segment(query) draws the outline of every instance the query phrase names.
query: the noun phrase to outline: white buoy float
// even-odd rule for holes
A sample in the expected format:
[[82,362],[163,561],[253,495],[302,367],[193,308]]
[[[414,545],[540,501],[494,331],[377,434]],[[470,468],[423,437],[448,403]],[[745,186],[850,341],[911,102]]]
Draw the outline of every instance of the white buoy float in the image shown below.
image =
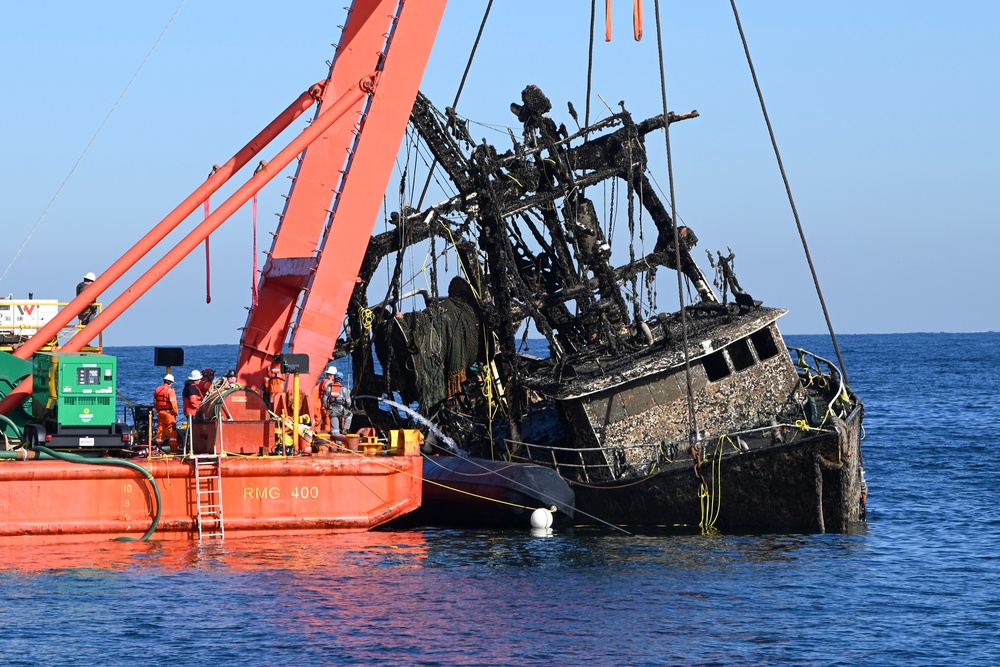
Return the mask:
[[544,508],[538,508],[531,513],[530,521],[531,527],[537,529],[546,529],[551,528],[553,521],[553,516],[551,510]]

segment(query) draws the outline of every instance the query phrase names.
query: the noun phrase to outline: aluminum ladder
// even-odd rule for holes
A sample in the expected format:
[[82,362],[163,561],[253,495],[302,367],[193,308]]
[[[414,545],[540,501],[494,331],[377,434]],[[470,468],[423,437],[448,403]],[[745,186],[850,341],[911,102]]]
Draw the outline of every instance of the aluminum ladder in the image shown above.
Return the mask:
[[215,454],[198,454],[188,457],[194,464],[194,482],[197,511],[197,521],[199,540],[208,537],[217,537],[221,539],[225,537],[222,494],[221,455]]

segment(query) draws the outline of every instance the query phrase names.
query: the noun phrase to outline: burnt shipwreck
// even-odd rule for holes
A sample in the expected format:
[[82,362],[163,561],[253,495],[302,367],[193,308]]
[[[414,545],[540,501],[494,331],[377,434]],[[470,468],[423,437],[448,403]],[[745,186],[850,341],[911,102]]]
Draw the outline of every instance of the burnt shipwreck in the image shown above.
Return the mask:
[[[709,280],[691,256],[698,239],[690,228],[677,225],[649,176],[645,140],[671,123],[696,117],[698,112],[635,121],[625,107],[596,123],[571,131],[550,118],[551,104],[538,87],[528,86],[512,109],[523,129],[506,150],[473,139],[467,121],[419,96],[410,123],[455,194],[429,208],[402,206],[388,218],[385,231],[372,237],[352,299],[342,352],[352,354],[356,395],[390,398],[412,406],[457,445],[451,448],[430,432],[426,446],[493,460],[540,464],[556,470],[575,490],[578,522],[593,517],[611,523],[694,527],[703,530],[843,531],[864,518],[866,492],[860,441],[863,407],[834,363],[786,345],[776,323],[786,311],[764,306],[742,289],[733,270],[733,253],[707,256],[715,278]],[[692,299],[677,312],[664,313],[656,306],[658,272],[677,270]],[[407,415],[374,399],[359,399],[368,420],[379,429],[415,426]],[[613,209],[600,214],[587,189],[600,192]],[[376,289],[375,273],[388,278]]]

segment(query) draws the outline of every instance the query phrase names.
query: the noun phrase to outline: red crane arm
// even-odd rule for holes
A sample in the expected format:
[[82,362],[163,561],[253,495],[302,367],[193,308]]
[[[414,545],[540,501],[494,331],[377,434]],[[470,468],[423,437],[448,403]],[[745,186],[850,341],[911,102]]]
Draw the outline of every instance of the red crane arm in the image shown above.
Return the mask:
[[[292,350],[308,353],[311,363],[305,386],[311,387],[332,352],[374,223],[447,0],[354,0],[327,82],[312,87],[171,213],[16,353],[21,359],[30,356],[149,251],[318,97],[321,103],[312,124],[64,346],[63,351],[78,351],[94,338],[298,155],[302,156],[289,198],[261,277],[258,306],[251,308],[241,342],[239,372],[240,381],[259,387],[273,358],[284,351],[297,305],[297,334]],[[29,396],[31,384],[30,376],[0,401],[0,414],[6,414]],[[337,257],[324,260],[323,252],[328,243],[337,247]]]
[[[73,336],[60,350],[68,352],[78,351],[109,325],[123,312],[191,252],[261,188],[286,166],[336,120],[340,118],[372,89],[373,78],[359,82],[353,89],[348,89],[338,100],[263,168],[258,171],[213,213],[194,229],[126,290],[113,301],[83,329]],[[32,376],[28,376],[0,402],[0,414],[6,414],[30,396],[32,384]],[[93,288],[88,288],[80,296],[94,292]]]
[[352,113],[334,125],[309,147],[302,159],[260,280],[258,305],[250,310],[241,343],[238,371],[241,382],[259,387],[274,357],[284,352],[294,318],[295,324],[290,351],[309,355],[309,372],[302,376],[303,386],[311,388],[331,356],[361,264],[440,22],[447,0],[355,0],[333,63],[325,96],[333,95],[374,70],[378,72],[374,93],[352,109]]
[[[246,164],[318,99],[322,90],[322,84],[316,84],[302,94],[228,161],[220,167],[187,198],[137,242],[107,269],[98,276],[93,284],[61,310],[44,326],[12,354],[26,360],[49,342],[85,308],[100,297],[101,293],[121,277]],[[87,340],[92,340],[96,334],[91,331]]]

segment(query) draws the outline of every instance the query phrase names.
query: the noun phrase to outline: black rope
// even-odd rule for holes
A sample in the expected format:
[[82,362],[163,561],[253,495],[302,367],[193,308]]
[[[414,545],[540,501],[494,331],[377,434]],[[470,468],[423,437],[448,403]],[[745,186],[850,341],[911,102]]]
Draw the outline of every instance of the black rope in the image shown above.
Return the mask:
[[585,118],[584,127],[589,127],[590,123],[590,113],[592,85],[593,56],[594,50],[594,36],[596,8],[596,0],[592,0],[590,22],[589,48],[587,76],[587,87],[585,109]]
[[694,404],[693,387],[688,344],[688,330],[683,283],[683,273],[681,269],[680,243],[678,234],[676,204],[670,139],[668,110],[665,81],[665,66],[663,52],[659,0],[655,0],[654,7],[655,15],[660,75],[661,97],[664,121],[664,133],[668,171],[669,193],[671,205],[671,218],[677,278],[678,294],[682,327],[685,372],[690,431],[689,436],[689,443],[693,448],[697,430],[697,422]]
[[[467,79],[490,13],[493,4],[493,0],[489,0],[488,4],[486,9],[466,66],[452,105],[452,109],[456,109],[465,85]],[[418,211],[422,209],[423,203],[437,163],[435,159],[432,163],[418,203],[416,207]]]
[[744,32],[734,0],[730,0],[735,20],[742,42],[747,61],[753,80],[759,101],[789,202],[818,296],[831,338],[841,369],[845,383],[849,386],[847,371],[821,289],[817,273],[814,266],[801,222],[793,197],[788,178],[780,154],[771,122],[766,107]]

